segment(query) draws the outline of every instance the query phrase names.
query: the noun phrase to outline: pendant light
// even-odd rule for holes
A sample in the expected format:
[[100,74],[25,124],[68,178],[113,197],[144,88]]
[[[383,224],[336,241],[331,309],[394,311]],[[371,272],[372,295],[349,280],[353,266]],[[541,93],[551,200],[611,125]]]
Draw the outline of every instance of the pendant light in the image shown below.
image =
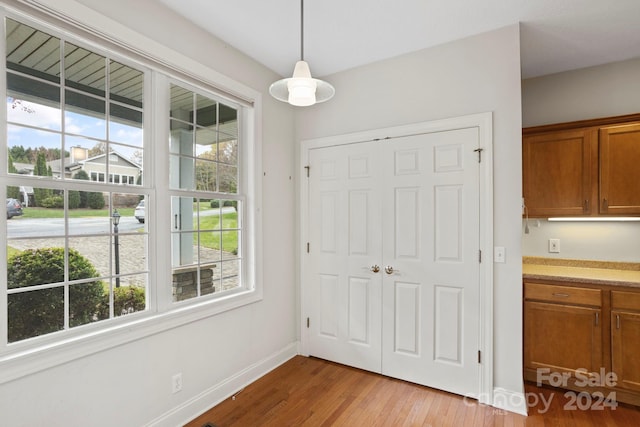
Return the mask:
[[270,94],[275,98],[295,106],[308,106],[323,102],[332,98],[335,93],[335,90],[332,85],[322,80],[312,78],[308,64],[304,59],[304,8],[303,4],[304,0],[301,0],[301,59],[296,63],[292,77],[279,80],[273,83],[269,89]]

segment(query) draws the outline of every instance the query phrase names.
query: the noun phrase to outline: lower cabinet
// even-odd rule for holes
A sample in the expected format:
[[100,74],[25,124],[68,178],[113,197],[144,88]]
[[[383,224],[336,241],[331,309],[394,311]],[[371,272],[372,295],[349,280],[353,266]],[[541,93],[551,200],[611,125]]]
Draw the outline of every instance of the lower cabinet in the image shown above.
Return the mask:
[[525,282],[524,287],[524,374],[525,380],[583,392],[601,393],[620,402],[640,405],[640,292],[621,290],[611,287],[598,287],[594,285],[573,285]]
[[[575,375],[577,369],[582,369],[592,372],[597,372],[602,365],[602,328],[599,320],[601,315],[600,309],[547,303],[525,301],[525,334],[526,338],[524,351],[525,363],[526,368],[534,369],[541,374],[551,371],[568,373]],[[544,370],[537,371],[540,367]]]
[[620,291],[612,291],[611,330],[612,364],[612,370],[617,376],[617,386],[623,389],[636,391],[640,393],[640,293],[636,293]]

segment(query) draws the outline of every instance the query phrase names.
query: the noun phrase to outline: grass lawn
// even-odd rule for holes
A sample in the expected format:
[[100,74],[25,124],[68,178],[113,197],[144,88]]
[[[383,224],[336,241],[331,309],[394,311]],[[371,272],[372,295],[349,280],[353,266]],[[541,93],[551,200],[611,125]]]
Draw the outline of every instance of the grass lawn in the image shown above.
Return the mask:
[[[222,216],[207,216],[201,218],[200,225],[200,230],[214,230],[216,231],[200,232],[200,242],[204,247],[230,252],[238,249],[237,213],[237,212],[223,214]],[[197,235],[194,234],[194,243],[197,243]]]
[[[37,207],[27,207],[23,209],[23,213],[22,218],[63,218],[64,212],[62,209],[56,209]],[[69,211],[69,217],[72,218],[95,217],[107,217],[111,215],[108,209],[73,209]],[[134,208],[119,208],[117,209],[121,216],[133,216]]]
[[[238,249],[237,212],[226,213],[221,216],[205,216],[200,219],[200,230],[210,230],[200,233],[200,239],[201,243],[204,247],[231,252]],[[23,209],[23,215],[14,219],[25,218],[63,218],[64,213],[62,209],[53,209],[37,207],[28,207]],[[69,218],[98,217],[107,217],[111,215],[108,209],[74,209],[69,211]],[[117,208],[122,217],[133,216],[134,208]],[[199,204],[200,212],[211,209],[208,202]],[[197,243],[197,235],[194,233],[194,243]],[[198,207],[194,203],[194,212]]]

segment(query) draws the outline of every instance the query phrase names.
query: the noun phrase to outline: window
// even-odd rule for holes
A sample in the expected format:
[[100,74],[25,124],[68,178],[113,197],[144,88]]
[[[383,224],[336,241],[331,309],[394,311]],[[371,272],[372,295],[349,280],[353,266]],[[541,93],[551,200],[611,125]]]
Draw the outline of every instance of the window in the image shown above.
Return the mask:
[[108,173],[112,169],[127,168],[136,176],[143,168],[144,151],[142,125],[145,72],[15,20],[6,18],[7,136],[7,196],[22,201],[22,214],[7,222],[7,342],[12,343],[111,319],[147,309],[148,269],[147,265],[148,229],[133,218],[133,211],[139,200],[148,197],[148,189],[142,186],[124,193],[103,181],[105,174],[115,178],[114,185],[119,183],[121,174]]
[[[177,325],[252,302],[260,298],[258,253],[260,224],[259,215],[260,151],[257,143],[254,110],[250,102],[212,89],[209,85],[140,56],[125,57],[123,46],[88,47],[65,26],[64,36],[50,27],[46,30],[22,17],[5,17],[6,65],[6,116],[3,123],[5,134],[0,151],[0,187],[7,197],[21,201],[21,211],[13,210],[0,228],[0,236],[6,237],[0,263],[7,285],[0,284],[0,317],[9,321],[0,323],[0,384],[3,363],[20,353],[39,352],[45,357],[47,348],[60,345],[72,359],[81,347],[72,347],[86,336],[105,333],[104,349],[136,334],[140,336]],[[42,359],[30,358],[34,371],[43,367]],[[58,354],[48,359],[51,366],[65,359]],[[233,92],[257,94],[238,85]]]
[[173,301],[181,301],[218,292],[228,292],[242,287],[242,217],[243,201],[238,184],[238,115],[237,108],[216,100],[210,95],[202,94],[177,84],[170,84],[170,178],[172,223],[171,228],[171,251],[173,271]]

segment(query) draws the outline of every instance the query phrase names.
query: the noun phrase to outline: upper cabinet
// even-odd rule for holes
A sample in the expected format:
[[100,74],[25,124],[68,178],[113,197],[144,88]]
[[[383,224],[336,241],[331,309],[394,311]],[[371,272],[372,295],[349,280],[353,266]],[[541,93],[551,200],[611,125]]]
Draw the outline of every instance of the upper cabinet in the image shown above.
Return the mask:
[[640,115],[626,116],[536,127],[523,129],[523,195],[527,214],[532,217],[640,215]]
[[600,213],[605,214],[621,215],[640,214],[640,124],[632,124],[601,128],[599,133],[600,189]]

